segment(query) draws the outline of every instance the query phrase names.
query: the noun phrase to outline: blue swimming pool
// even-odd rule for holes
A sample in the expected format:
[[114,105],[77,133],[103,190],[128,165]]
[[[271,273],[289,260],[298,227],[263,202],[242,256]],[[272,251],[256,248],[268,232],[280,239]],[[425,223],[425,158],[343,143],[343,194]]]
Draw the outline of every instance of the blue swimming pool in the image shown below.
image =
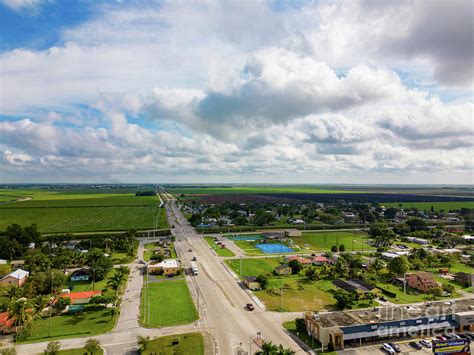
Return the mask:
[[254,241],[263,239],[263,236],[261,235],[242,235],[238,236],[233,236],[228,238],[232,240],[243,241]]
[[256,247],[262,251],[262,252],[270,254],[285,253],[292,252],[295,250],[290,248],[285,245],[277,243],[278,244],[257,244]]

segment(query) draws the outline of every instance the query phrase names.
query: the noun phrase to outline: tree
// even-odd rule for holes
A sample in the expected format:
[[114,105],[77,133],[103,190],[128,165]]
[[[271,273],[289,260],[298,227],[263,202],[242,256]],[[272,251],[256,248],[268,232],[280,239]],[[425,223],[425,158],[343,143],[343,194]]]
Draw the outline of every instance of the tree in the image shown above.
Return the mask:
[[115,291],[115,295],[117,296],[121,286],[124,281],[126,276],[123,272],[117,271],[109,278],[108,277],[107,284],[111,289]]
[[30,306],[27,300],[22,298],[11,303],[8,309],[9,315],[12,320],[13,318],[13,325],[16,327],[22,327],[28,324],[32,319],[32,313],[29,309]]
[[15,355],[17,354],[16,350],[12,345],[12,347],[0,349],[0,355]]
[[302,270],[302,266],[300,262],[297,260],[291,260],[288,264],[288,265],[291,269],[292,270],[292,274],[297,274]]
[[57,299],[53,306],[58,312],[62,312],[68,306],[71,304],[71,299],[68,297],[61,297]]
[[261,274],[257,276],[256,280],[260,285],[262,289],[265,289],[268,285],[268,276],[264,275],[265,274]]
[[335,245],[334,244],[331,248],[331,252],[336,253],[338,251],[338,247]]
[[443,284],[442,288],[443,290],[444,291],[450,294],[452,294],[454,292],[455,288],[452,284]]
[[295,321],[296,331],[298,332],[305,333],[307,331],[306,326],[306,324],[304,318],[296,318]]
[[98,353],[101,351],[100,343],[98,340],[94,339],[88,339],[86,342],[84,347],[87,353],[93,354]]
[[277,353],[278,347],[275,345],[270,341],[266,342],[263,342],[262,347],[261,345],[261,350],[256,352],[255,354],[262,355],[273,355]]
[[41,315],[42,310],[47,306],[48,306],[50,299],[48,296],[44,295],[38,295],[33,298],[32,302],[32,306],[35,317],[40,317]]
[[401,256],[395,258],[390,261],[388,265],[388,269],[391,274],[395,276],[400,276],[407,272],[410,268],[410,264],[405,256]]
[[47,347],[44,351],[43,354],[48,355],[55,355],[59,354],[60,348],[60,344],[58,341],[54,341],[49,343],[48,343]]
[[395,237],[395,235],[393,231],[386,228],[380,230],[378,235],[374,238],[375,240],[375,244],[380,247],[389,247],[392,243],[392,242]]
[[28,278],[28,284],[34,294],[51,294],[51,291],[56,292],[64,285],[66,281],[66,277],[61,270],[50,270],[46,272],[37,272],[32,276]]
[[406,223],[410,228],[411,232],[420,231],[428,230],[428,227],[426,223],[422,219],[416,218],[412,218],[408,220],[407,219]]
[[305,271],[305,275],[308,280],[310,281],[314,281],[318,280],[319,277],[317,269],[314,267],[310,267]]
[[139,351],[141,352],[145,352],[149,347],[150,343],[150,337],[148,336],[138,336],[137,339],[137,343],[139,347]]
[[345,247],[342,243],[339,247],[339,252],[344,252],[345,251]]
[[336,301],[336,307],[341,310],[343,310],[347,308],[351,308],[355,301],[355,295],[352,293],[347,292],[340,289],[339,289],[335,291],[334,296],[334,297]]
[[33,253],[26,256],[25,259],[25,268],[29,271],[33,273],[42,271],[46,271],[50,269],[52,264],[52,263],[49,257],[45,254],[39,251]]
[[11,303],[16,301],[17,300],[22,297],[23,293],[23,289],[22,288],[17,286],[12,286],[14,287],[9,287],[3,290],[3,296],[7,301],[7,303]]
[[105,277],[112,267],[112,263],[110,258],[105,257],[103,251],[97,248],[92,248],[86,255],[85,263],[91,268],[93,276],[93,289],[96,280],[101,280]]

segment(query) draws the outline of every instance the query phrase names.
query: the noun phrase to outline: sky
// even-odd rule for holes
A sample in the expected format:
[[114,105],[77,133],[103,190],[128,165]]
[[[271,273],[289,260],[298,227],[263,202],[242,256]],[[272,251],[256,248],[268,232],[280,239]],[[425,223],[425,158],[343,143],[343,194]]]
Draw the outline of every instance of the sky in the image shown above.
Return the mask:
[[0,183],[96,182],[207,183],[363,183],[474,184],[474,31],[472,2],[455,0],[390,1],[378,0],[325,1],[280,0],[186,1],[0,0]]

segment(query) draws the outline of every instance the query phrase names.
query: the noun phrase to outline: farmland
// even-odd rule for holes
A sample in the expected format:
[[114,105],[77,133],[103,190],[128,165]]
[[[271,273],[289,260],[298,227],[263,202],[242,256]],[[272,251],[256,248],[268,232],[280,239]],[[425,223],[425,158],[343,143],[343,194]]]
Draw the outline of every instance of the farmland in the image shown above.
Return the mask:
[[108,193],[92,190],[82,190],[78,191],[70,190],[23,190],[9,189],[0,191],[0,197],[7,198],[30,198],[19,202],[5,203],[0,205],[0,230],[14,223],[22,225],[36,224],[41,232],[48,233],[82,232],[103,231],[116,231],[132,229],[153,229],[156,217],[158,219],[158,228],[164,228],[168,227],[166,215],[159,207],[159,198],[155,196],[137,196],[131,193],[120,193],[116,191]]
[[474,209],[474,201],[470,201],[458,202],[414,202],[392,203],[387,203],[383,205],[394,207],[411,208],[416,208],[419,210],[429,211],[433,207],[435,211],[439,212],[440,211],[460,210],[462,208],[469,208]]
[[185,188],[187,187],[169,189],[168,192],[177,195],[181,194],[200,195],[237,194],[263,194],[286,193],[311,194],[323,194],[346,193],[360,193],[364,191],[351,190],[351,191],[336,189],[323,188],[312,186],[231,186],[227,187],[205,187]]

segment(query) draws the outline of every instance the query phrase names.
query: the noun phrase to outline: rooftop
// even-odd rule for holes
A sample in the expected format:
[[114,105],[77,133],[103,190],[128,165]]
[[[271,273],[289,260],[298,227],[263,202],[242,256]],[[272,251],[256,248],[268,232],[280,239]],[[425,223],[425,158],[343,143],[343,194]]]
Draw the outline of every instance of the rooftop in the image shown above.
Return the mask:
[[21,269],[17,269],[17,270],[11,272],[2,278],[12,277],[16,279],[20,280],[29,275],[29,272]]
[[420,318],[425,316],[429,316],[456,313],[474,311],[474,298],[469,299],[464,299],[456,301],[436,302],[431,302],[420,304],[380,307],[376,307],[369,309],[349,311],[329,312],[315,314],[314,316],[323,327],[347,326],[368,324],[373,323]]

